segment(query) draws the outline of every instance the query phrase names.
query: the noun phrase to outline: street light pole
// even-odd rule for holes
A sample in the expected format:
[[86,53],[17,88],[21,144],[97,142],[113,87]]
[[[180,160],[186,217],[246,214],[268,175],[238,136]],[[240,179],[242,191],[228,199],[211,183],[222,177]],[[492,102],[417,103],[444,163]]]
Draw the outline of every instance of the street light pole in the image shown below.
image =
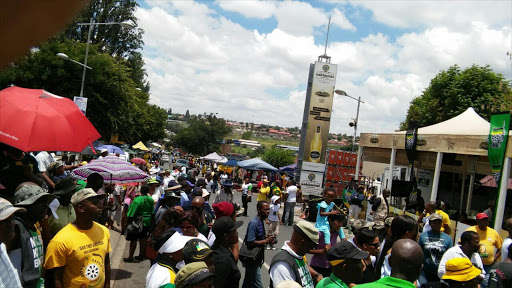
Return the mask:
[[103,23],[94,23],[93,21],[93,17],[91,17],[89,23],[78,23],[79,26],[89,26],[88,36],[87,41],[86,48],[86,52],[84,62],[84,68],[82,76],[82,80],[80,92],[80,97],[83,97],[83,93],[85,81],[86,69],[87,62],[89,50],[90,40],[91,35],[93,27],[93,25],[113,25],[117,24],[121,26],[122,28],[129,29],[136,28],[133,24],[128,21],[121,22]]
[[90,41],[91,34],[93,26],[93,18],[91,17],[90,19],[88,35],[86,47],[86,51],[84,63],[84,67],[83,71],[82,78],[80,93],[79,97],[83,97],[83,93],[85,81],[86,69],[87,62],[89,49]]
[[358,100],[358,102],[356,116],[354,128],[354,134],[353,143],[352,152],[356,151],[355,150],[355,147],[357,131],[358,122],[359,110],[361,101],[361,97],[359,95]]
[[358,101],[356,116],[355,120],[354,121],[354,130],[353,143],[352,152],[356,151],[355,150],[356,137],[357,133],[358,119],[359,115],[360,103],[366,103],[363,101],[361,101],[361,97],[356,98],[349,95],[344,91],[342,90],[335,90],[335,93],[339,95],[348,97]]

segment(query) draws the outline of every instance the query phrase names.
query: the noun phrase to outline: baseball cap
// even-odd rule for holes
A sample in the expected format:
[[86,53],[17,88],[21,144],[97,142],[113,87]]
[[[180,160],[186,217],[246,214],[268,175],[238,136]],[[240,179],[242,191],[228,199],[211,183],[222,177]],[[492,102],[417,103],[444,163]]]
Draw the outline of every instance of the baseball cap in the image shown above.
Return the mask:
[[145,182],[148,184],[160,184],[160,182],[155,178],[157,177],[151,177],[149,181]]
[[82,180],[78,180],[77,183],[76,187],[76,191],[79,191],[85,188],[87,184],[86,181]]
[[3,198],[0,198],[0,221],[3,221],[7,219],[17,212],[26,212],[25,208],[18,207],[14,207],[11,202]]
[[314,225],[307,221],[300,221],[294,225],[293,229],[303,237],[304,237],[310,240],[314,243],[318,245],[319,239],[319,233],[317,229],[316,229]]
[[180,188],[183,187],[174,180],[170,180],[168,184],[168,188],[165,190],[175,190]]
[[216,238],[220,238],[224,235],[233,231],[242,226],[244,222],[242,221],[238,221],[234,222],[230,217],[226,216],[223,216],[217,219],[216,219],[212,227],[212,232],[215,234]]
[[372,230],[377,230],[384,229],[385,227],[385,223],[382,221],[375,221],[373,225]]
[[71,197],[70,202],[73,204],[71,205],[75,205],[87,199],[94,197],[105,197],[108,195],[104,194],[98,194],[91,188],[86,188],[77,192]]
[[460,282],[463,282],[471,280],[477,277],[481,274],[481,269],[474,266],[468,258],[452,258],[447,261],[445,266],[446,270],[445,275],[441,278],[444,280],[452,280]]
[[435,213],[431,215],[430,215],[428,219],[429,219],[429,221],[439,220],[443,220],[443,216],[439,214]]
[[225,216],[231,217],[234,211],[234,205],[226,201],[224,201],[222,202],[216,203],[212,205],[212,207],[214,211],[216,217],[220,217]]
[[372,228],[372,224],[368,223],[364,220],[360,219],[355,219],[357,220],[354,220],[351,226],[352,226],[352,230],[355,234],[356,233],[365,228],[371,229]]
[[359,260],[368,258],[370,254],[368,252],[361,250],[348,241],[341,241],[333,246],[328,250],[326,257],[330,262],[333,267],[341,263],[347,259],[354,259]]
[[15,205],[17,206],[21,206],[30,205],[34,203],[39,199],[43,197],[48,197],[51,199],[55,199],[56,197],[55,196],[50,194],[43,191],[42,188],[36,185],[25,185],[17,191],[15,193],[14,197]]
[[186,265],[180,269],[176,276],[175,281],[177,288],[182,288],[187,286],[192,285],[198,284],[207,279],[215,276],[215,274],[211,273],[208,269],[207,265],[203,262],[195,262]]
[[476,220],[480,220],[484,219],[488,218],[487,219],[489,218],[487,214],[483,213],[478,213],[476,216]]
[[77,186],[73,180],[66,178],[67,179],[63,179],[57,183],[55,187],[55,192],[54,190],[53,195],[63,195],[67,194],[71,192],[75,192]]
[[195,185],[191,182],[189,180],[185,180],[190,187],[194,187]]
[[207,242],[199,239],[192,239],[187,242],[183,248],[183,258],[186,263],[190,263],[200,261],[204,261],[204,259],[208,257],[213,252],[210,248]]
[[194,237],[184,236],[182,235],[178,232],[174,232],[174,234],[162,245],[158,251],[158,253],[173,253],[182,249],[189,240],[194,239]]
[[156,181],[158,181],[159,183],[163,183],[163,180],[161,176],[157,176],[155,177]]
[[170,197],[180,199],[181,197],[181,196],[177,194],[173,191],[172,190],[170,191],[166,191],[164,195],[163,199],[169,198]]

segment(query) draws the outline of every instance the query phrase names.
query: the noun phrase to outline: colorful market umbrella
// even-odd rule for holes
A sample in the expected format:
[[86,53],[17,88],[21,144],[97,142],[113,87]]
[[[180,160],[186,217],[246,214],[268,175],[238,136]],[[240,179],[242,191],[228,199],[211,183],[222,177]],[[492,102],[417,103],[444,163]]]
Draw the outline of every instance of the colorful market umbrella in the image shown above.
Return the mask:
[[72,100],[67,98],[55,95],[41,89],[29,89],[13,86],[0,91],[0,141],[6,144],[26,152],[35,151],[65,151],[80,152],[89,145],[93,147],[92,142],[101,136]]
[[145,165],[147,164],[146,160],[143,160],[145,159],[134,157],[136,158],[132,158],[130,161],[133,163],[140,165]]
[[109,154],[124,154],[124,151],[120,148],[116,146],[112,145],[103,145],[96,148],[96,149],[101,151],[101,150],[105,149],[107,150]]
[[143,141],[139,141],[139,142],[132,146],[132,148],[133,148],[145,151],[149,151],[149,149],[141,142]]
[[96,159],[85,165],[75,169],[70,174],[72,178],[84,180],[92,173],[99,173],[105,181],[109,181],[112,183],[116,183],[123,184],[137,182],[147,182],[151,177],[138,168],[123,160],[115,156],[108,156],[100,159]]

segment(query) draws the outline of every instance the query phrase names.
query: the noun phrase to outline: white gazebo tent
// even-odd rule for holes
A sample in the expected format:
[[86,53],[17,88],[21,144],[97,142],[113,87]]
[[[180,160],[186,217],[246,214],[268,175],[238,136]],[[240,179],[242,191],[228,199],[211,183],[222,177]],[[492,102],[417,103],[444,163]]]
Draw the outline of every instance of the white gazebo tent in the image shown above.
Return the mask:
[[[434,170],[432,189],[430,193],[430,201],[435,201],[437,197],[439,179],[441,170],[449,172],[462,174],[464,181],[466,175],[470,175],[470,183],[474,183],[475,174],[491,175],[491,171],[487,156],[487,142],[490,123],[481,117],[470,107],[463,113],[448,120],[430,126],[419,128],[417,146],[418,156],[414,166],[423,169]],[[390,133],[361,133],[358,157],[358,163],[361,157],[366,161],[389,163],[391,172],[395,165],[409,165],[405,150],[405,131]],[[508,177],[501,177],[505,184],[501,186],[499,201],[496,207],[496,217],[495,226],[501,229],[506,199]],[[512,157],[511,145],[507,145],[506,158],[503,169],[503,175],[510,175],[510,157]],[[451,165],[443,164],[443,154],[455,154],[461,165]],[[469,185],[468,196],[466,206],[466,212],[470,209],[473,185]],[[389,179],[383,179],[384,186],[391,189],[392,181],[392,173],[389,173]],[[461,196],[465,194],[463,182]],[[461,209],[463,205],[461,201]]]
[[219,161],[223,159],[223,157],[222,157],[215,152],[211,153],[203,157],[204,160],[215,161]]

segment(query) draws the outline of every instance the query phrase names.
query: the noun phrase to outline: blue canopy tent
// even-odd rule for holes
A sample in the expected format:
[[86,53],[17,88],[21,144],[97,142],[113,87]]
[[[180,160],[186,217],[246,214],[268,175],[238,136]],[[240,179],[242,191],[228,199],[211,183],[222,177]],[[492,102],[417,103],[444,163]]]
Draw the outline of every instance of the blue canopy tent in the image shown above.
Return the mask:
[[234,159],[231,159],[229,160],[225,163],[224,163],[221,165],[228,166],[232,167],[237,166],[238,161]]
[[264,161],[260,159],[254,158],[252,159],[246,160],[238,162],[237,165],[238,166],[244,169],[249,170],[259,170],[276,172],[278,169]]
[[96,148],[96,149],[100,151],[104,149],[106,149],[107,150],[109,154],[114,154],[118,153],[120,154],[124,154],[124,151],[120,148],[116,146],[112,145],[102,145]]
[[279,172],[281,173],[285,173],[291,176],[293,176],[295,175],[295,171],[297,164],[291,164],[293,165],[284,166],[279,168]]

